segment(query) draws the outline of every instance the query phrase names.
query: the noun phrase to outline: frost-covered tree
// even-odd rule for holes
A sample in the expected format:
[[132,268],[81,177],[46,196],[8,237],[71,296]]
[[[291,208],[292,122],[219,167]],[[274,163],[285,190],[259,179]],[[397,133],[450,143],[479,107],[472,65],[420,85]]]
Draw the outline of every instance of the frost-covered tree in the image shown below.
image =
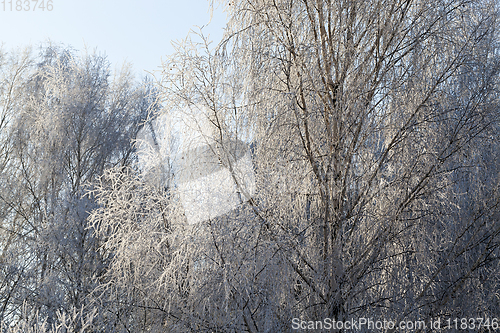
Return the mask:
[[0,320],[16,322],[24,303],[28,310],[36,311],[51,326],[58,312],[70,313],[90,304],[88,297],[94,289],[107,266],[107,260],[99,250],[100,242],[88,227],[87,216],[96,206],[94,199],[85,195],[86,190],[105,168],[128,165],[134,158],[132,141],[149,111],[150,99],[149,92],[134,80],[129,67],[124,67],[111,76],[108,61],[98,53],[77,55],[74,51],[49,45],[41,48],[40,56],[22,55],[8,63],[14,73],[25,71],[25,75],[16,81],[14,76],[3,76],[2,90],[7,92],[3,101],[3,112],[11,115],[10,132],[4,136],[9,140],[8,162],[2,164],[2,187],[0,194],[2,208],[2,274],[0,282],[2,289]]
[[[18,167],[15,161],[14,144],[13,137],[17,114],[17,110],[23,99],[24,85],[28,79],[33,65],[33,60],[30,54],[31,50],[27,49],[16,53],[10,53],[0,50],[0,155],[0,180],[2,189],[6,188],[9,181],[9,172]],[[10,192],[2,191],[2,199],[0,203],[0,247],[0,312],[0,319],[10,312],[9,304],[20,295],[18,286],[23,277],[26,265],[18,266],[11,261],[17,257],[21,257],[26,254],[26,249],[18,242],[18,238],[22,233],[24,223],[21,216],[17,214],[15,205],[10,204],[6,197],[20,197],[20,191],[13,188]]]
[[[213,51],[203,37],[199,44],[187,38],[164,64],[160,85],[166,115],[201,113],[211,125],[211,151],[232,174],[243,197],[241,205],[229,213],[191,226],[187,223],[176,173],[169,173],[157,179],[170,180],[173,186],[152,188],[144,175],[110,169],[95,190],[101,206],[90,218],[113,259],[103,288],[125,307],[115,309],[124,331],[142,328],[161,331],[283,332],[292,329],[292,319],[314,320],[364,317],[425,320],[431,317],[494,317],[499,308],[498,264],[500,227],[498,161],[499,136],[498,87],[498,8],[495,1],[418,0],[390,1],[269,1],[252,0],[227,2],[230,19],[225,39]],[[246,193],[231,163],[231,142],[238,140],[251,145],[256,184],[255,194]]]

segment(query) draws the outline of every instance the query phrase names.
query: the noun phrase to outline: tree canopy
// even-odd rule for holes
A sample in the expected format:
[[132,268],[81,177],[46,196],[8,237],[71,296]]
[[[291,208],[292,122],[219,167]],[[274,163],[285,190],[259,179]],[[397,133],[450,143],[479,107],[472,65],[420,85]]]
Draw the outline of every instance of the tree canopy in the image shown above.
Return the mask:
[[[2,248],[14,248],[12,240],[24,251],[8,261],[17,264],[11,274],[6,265],[1,277],[7,290],[3,315],[20,308],[20,300],[28,300],[52,322],[57,321],[56,310],[85,309],[79,314],[93,322],[81,331],[128,332],[289,332],[297,322],[346,321],[363,317],[394,321],[466,318],[496,318],[499,309],[500,173],[498,7],[496,1],[418,0],[364,1],[330,0],[227,1],[229,20],[224,39],[214,46],[200,32],[177,44],[177,51],[165,61],[154,87],[136,89],[125,74],[111,82],[98,56],[75,59],[64,53],[46,56],[35,67],[21,54],[1,89],[5,123],[0,123],[3,145],[0,166],[9,172],[2,198]],[[216,190],[230,185],[238,195],[239,203],[230,210],[223,209]],[[202,132],[203,143],[182,139],[179,118]],[[199,197],[186,206],[183,178],[199,181]],[[192,206],[198,211],[225,211],[192,220]],[[9,123],[18,107],[23,121]],[[209,177],[213,170],[223,170],[226,178]],[[202,131],[193,118],[205,122]],[[44,304],[41,290],[51,299]],[[23,68],[37,68],[33,76]],[[61,263],[65,270],[49,268]],[[151,150],[134,150],[149,144]],[[248,163],[236,163],[245,155]],[[206,192],[215,198],[205,202]]]

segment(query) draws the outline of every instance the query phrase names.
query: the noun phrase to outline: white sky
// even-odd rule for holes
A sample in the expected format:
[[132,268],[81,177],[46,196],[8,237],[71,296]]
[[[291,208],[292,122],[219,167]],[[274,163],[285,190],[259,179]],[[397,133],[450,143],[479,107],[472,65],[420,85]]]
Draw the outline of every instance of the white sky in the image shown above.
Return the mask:
[[[8,0],[0,2],[0,41],[7,50],[28,45],[36,46],[49,39],[57,43],[63,43],[81,51],[86,47],[91,51],[97,48],[98,52],[106,54],[113,67],[121,66],[124,61],[131,62],[136,73],[141,77],[144,70],[153,71],[161,65],[161,58],[173,52],[171,41],[185,38],[190,30],[197,26],[209,25],[202,30],[216,43],[221,39],[226,20],[226,15],[221,8],[216,9],[210,22],[209,4],[208,0],[88,0],[52,0],[52,12],[38,8],[33,11],[36,0],[30,1],[30,11],[16,11],[16,0],[12,0],[12,12]],[[27,8],[28,1],[23,0],[23,7]]]

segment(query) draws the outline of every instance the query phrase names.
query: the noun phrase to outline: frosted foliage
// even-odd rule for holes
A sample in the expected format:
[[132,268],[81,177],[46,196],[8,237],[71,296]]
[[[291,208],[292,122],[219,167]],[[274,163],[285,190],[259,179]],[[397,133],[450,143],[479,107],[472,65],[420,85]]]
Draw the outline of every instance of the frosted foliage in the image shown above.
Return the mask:
[[46,321],[38,312],[32,313],[29,312],[26,306],[23,307],[22,319],[18,321],[15,325],[7,326],[1,322],[0,327],[1,333],[86,333],[96,328],[93,325],[94,318],[96,314],[96,310],[86,315],[81,311],[72,310],[74,312],[66,313],[58,311],[56,317],[56,322],[51,324]]
[[[0,62],[0,139],[5,143],[0,150],[0,291],[0,322],[7,326],[18,323],[17,331],[80,332],[79,320],[96,311],[90,296],[107,266],[106,253],[100,251],[100,241],[89,227],[87,216],[97,205],[94,198],[85,194],[104,169],[117,165],[126,166],[134,159],[132,141],[150,106],[147,89],[135,82],[127,65],[112,76],[106,58],[98,54],[81,53],[51,45],[43,45],[38,56],[29,52],[13,53],[7,64]],[[37,319],[23,317],[23,303],[27,317],[37,313]],[[72,317],[63,324],[61,316]],[[82,309],[76,313],[73,319],[73,309]]]
[[[25,86],[38,94],[18,94],[30,97],[17,104],[23,115],[1,155],[8,176],[2,176],[0,190],[1,238],[0,299],[3,318],[16,323],[24,299],[51,325],[57,323],[59,310],[68,313],[82,305],[86,316],[96,308],[94,332],[295,332],[294,318],[316,324],[325,318],[344,321],[359,318],[428,321],[432,319],[495,318],[500,312],[500,77],[498,1],[489,0],[331,0],[238,0],[225,3],[229,18],[224,40],[214,46],[201,34],[190,34],[164,62],[154,89],[163,106],[150,111],[150,121],[121,126],[122,110],[145,110],[148,101],[124,103],[120,96],[131,96],[126,75],[110,83],[99,75],[102,62],[87,62],[87,67],[66,57],[47,58],[48,69]],[[124,143],[141,129],[134,149]],[[80,197],[82,180],[90,184],[84,200]],[[65,116],[57,120],[45,120],[44,115]],[[114,90],[113,98],[104,98],[108,89]],[[119,134],[132,127],[126,140]]]
[[251,198],[255,191],[255,177],[249,147],[244,142],[237,140],[227,140],[218,142],[215,138],[217,132],[207,113],[203,112],[203,108],[193,106],[182,111],[173,111],[168,114],[162,114],[145,126],[138,134],[138,154],[141,167],[147,178],[151,179],[157,186],[174,187],[180,198],[188,223],[193,224],[217,217],[227,213]]
[[414,1],[280,1],[249,0],[226,3],[230,19],[224,40],[214,48],[202,34],[193,34],[177,44],[177,51],[164,62],[159,83],[168,132],[176,134],[166,141],[172,154],[159,157],[170,170],[161,186],[150,182],[146,172],[114,169],[104,176],[96,191],[102,207],[90,216],[95,228],[114,257],[104,290],[127,306],[118,307],[137,328],[142,324],[172,332],[293,332],[292,318],[307,320],[366,318],[405,320],[497,316],[499,305],[500,252],[498,82],[499,73],[497,4],[493,1],[420,0]]

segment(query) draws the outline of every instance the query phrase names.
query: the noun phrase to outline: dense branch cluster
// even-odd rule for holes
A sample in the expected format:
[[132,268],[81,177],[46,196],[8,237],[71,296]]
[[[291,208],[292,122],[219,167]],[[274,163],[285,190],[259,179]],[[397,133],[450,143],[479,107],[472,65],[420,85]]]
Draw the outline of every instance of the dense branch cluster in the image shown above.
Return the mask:
[[[294,318],[305,321],[344,320],[363,317],[393,320],[428,320],[432,318],[495,318],[500,310],[500,123],[499,102],[498,9],[495,1],[427,0],[356,1],[340,0],[250,0],[227,3],[229,21],[224,39],[214,47],[202,34],[191,34],[164,63],[155,88],[138,89],[125,73],[111,81],[101,58],[93,55],[76,59],[67,52],[46,54],[37,60],[21,54],[6,63],[1,83],[0,165],[2,169],[0,255],[1,320],[19,322],[23,301],[50,323],[61,322],[61,310],[89,319],[73,326],[82,331],[129,332],[289,332]],[[193,168],[204,177],[210,172],[193,164],[210,161],[227,172],[241,201],[233,210],[190,224],[182,174],[194,183]],[[189,133],[182,132],[178,119],[203,119],[207,151],[212,158],[183,160],[180,147],[189,148]],[[242,143],[251,156],[251,171],[242,169],[235,143]],[[250,173],[253,187],[249,190],[241,175]],[[223,179],[207,178],[214,182],[207,187],[218,188]]]

